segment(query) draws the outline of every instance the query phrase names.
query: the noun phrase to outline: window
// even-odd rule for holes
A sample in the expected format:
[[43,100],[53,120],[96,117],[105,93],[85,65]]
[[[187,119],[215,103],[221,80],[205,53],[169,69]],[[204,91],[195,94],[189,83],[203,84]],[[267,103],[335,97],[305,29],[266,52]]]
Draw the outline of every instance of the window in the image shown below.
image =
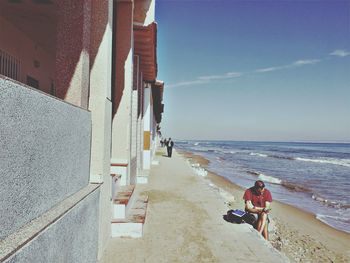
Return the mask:
[[0,74],[19,81],[20,79],[20,60],[9,54],[1,50],[0,51]]
[[32,77],[28,75],[27,76],[27,85],[31,86],[31,87],[39,89],[39,81]]

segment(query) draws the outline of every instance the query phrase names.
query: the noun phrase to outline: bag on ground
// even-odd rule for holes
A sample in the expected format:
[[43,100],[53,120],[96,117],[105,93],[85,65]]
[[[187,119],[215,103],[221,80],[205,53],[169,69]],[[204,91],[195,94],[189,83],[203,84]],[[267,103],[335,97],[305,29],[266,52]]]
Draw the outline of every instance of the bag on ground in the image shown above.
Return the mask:
[[227,213],[227,217],[226,215],[227,221],[228,221],[232,223],[236,223],[239,224],[244,223],[244,215],[246,215],[246,211],[245,213],[244,211],[237,209],[233,210],[229,210]]

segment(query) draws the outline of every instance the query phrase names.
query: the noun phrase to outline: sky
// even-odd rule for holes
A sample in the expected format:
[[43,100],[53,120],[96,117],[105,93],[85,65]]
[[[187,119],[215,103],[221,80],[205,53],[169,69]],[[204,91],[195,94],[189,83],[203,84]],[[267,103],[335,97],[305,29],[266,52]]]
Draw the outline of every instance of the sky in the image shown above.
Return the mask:
[[320,1],[316,0],[300,1],[275,0],[271,1],[200,0],[194,1],[186,0],[156,0],[156,20],[158,24],[157,49],[158,78],[165,82],[163,95],[164,111],[161,126],[163,136],[178,139],[205,140],[285,141],[350,141],[350,1]]

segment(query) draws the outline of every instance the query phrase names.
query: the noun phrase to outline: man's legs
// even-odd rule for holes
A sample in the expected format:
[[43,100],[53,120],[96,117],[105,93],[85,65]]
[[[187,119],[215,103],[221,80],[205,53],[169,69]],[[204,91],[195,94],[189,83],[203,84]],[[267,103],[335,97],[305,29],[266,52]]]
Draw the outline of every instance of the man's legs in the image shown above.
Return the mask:
[[263,235],[265,239],[268,239],[268,235],[267,222],[267,213],[263,212],[262,211],[259,215],[259,216],[256,229],[257,229],[258,232]]
[[267,223],[266,221],[265,226],[262,233],[263,237],[267,240],[268,240],[268,221]]
[[172,155],[172,147],[170,147],[169,150],[169,157],[173,156]]

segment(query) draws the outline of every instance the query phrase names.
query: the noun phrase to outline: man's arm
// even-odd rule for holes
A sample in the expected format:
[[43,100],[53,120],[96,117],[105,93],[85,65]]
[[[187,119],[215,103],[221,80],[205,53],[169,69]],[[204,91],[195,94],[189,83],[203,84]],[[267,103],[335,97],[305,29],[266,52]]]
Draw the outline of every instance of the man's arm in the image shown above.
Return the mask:
[[252,200],[247,200],[245,203],[245,210],[251,213],[260,213],[265,209],[261,207],[257,207],[253,206],[252,202],[250,201]]
[[270,208],[271,202],[265,201],[265,210],[270,210]]

